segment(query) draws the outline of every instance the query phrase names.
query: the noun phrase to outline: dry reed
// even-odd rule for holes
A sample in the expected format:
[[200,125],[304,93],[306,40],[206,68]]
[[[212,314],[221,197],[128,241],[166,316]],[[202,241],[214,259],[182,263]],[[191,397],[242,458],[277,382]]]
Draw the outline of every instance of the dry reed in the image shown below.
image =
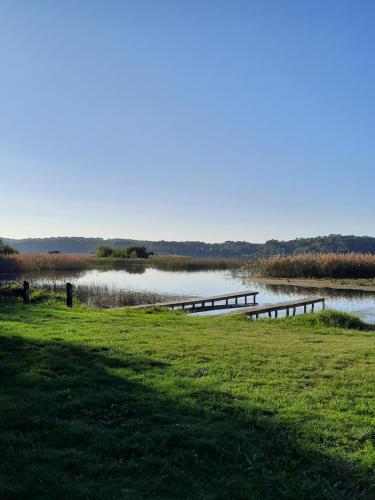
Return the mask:
[[11,273],[31,271],[62,270],[68,271],[85,269],[89,266],[94,257],[88,254],[45,254],[30,253],[26,254],[21,254],[4,256],[0,256],[0,273]]
[[259,275],[264,277],[281,278],[330,278],[337,279],[348,278],[355,279],[375,277],[375,255],[371,254],[353,253],[339,254],[341,253],[321,253],[319,254],[307,253],[305,254],[290,256],[276,256],[268,258],[255,260],[247,264],[246,268],[250,273]]
[[164,255],[160,256],[151,256],[148,262],[150,266],[157,269],[168,271],[189,271],[212,270],[221,270],[237,268],[243,265],[243,261],[235,259],[215,258],[196,258],[170,255]]

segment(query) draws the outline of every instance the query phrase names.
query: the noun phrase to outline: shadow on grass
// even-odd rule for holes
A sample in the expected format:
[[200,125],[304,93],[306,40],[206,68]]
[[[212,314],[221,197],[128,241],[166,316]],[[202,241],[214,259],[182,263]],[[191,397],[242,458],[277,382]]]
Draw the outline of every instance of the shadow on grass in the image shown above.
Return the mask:
[[128,356],[122,359],[102,348],[92,349],[59,341],[42,342],[7,336],[0,338],[0,378],[1,382],[0,427],[1,456],[0,461],[0,496],[1,500],[25,498],[72,499],[78,498],[93,499],[189,498],[200,499],[310,498],[369,498],[369,478],[366,471],[353,470],[343,464],[303,448],[298,430],[292,423],[278,421],[272,413],[259,411],[245,414],[233,396],[220,392],[190,390],[183,388],[177,397],[174,386],[169,394],[152,388],[136,380],[146,375],[150,381],[161,374],[167,376],[168,366],[147,357]]

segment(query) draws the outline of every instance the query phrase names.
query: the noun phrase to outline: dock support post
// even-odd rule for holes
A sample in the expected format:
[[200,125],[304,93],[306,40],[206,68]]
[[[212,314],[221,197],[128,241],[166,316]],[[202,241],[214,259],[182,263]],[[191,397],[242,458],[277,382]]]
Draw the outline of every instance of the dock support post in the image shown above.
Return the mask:
[[289,309],[287,306],[286,311],[286,316],[289,316]]
[[238,303],[238,297],[235,297],[235,305],[239,304]]
[[312,303],[311,311],[313,314],[314,310],[314,303]]
[[229,304],[229,300],[227,297],[226,302],[226,306],[230,305]]
[[323,299],[322,304],[322,309],[324,312],[325,308],[325,299]]
[[30,301],[30,285],[28,281],[24,281],[23,284],[23,295],[22,293],[23,299],[23,304],[27,305]]
[[268,317],[271,318],[272,318],[272,314],[271,311],[268,311]]
[[245,296],[245,303],[247,306],[248,301],[247,303],[247,296]]
[[275,310],[275,320],[278,316],[278,312],[279,311]]
[[304,312],[306,315],[307,309],[307,307],[305,303],[304,308]]
[[253,304],[257,303],[256,302],[256,296],[254,293],[253,298]]
[[73,305],[73,286],[71,283],[67,283],[66,285],[67,297],[67,302],[66,300],[67,307],[70,307],[70,309]]
[[293,316],[297,315],[296,314],[296,307],[293,307]]

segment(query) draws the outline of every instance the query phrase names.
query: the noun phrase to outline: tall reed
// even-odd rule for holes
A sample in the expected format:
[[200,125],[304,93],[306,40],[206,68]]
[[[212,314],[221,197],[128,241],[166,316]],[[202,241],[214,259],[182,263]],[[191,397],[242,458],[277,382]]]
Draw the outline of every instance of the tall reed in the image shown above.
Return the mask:
[[[185,298],[184,296],[143,290],[124,290],[113,287],[92,284],[94,285],[74,285],[73,290],[74,298],[74,302],[84,304],[90,307],[101,308],[109,308],[130,306],[168,302]],[[30,286],[31,294],[31,303],[50,302],[66,302],[66,285],[54,283],[48,284],[43,284],[35,282],[31,282]],[[0,281],[0,302],[5,301],[19,299],[22,295],[23,288],[19,282],[13,281],[4,282]]]
[[169,271],[189,271],[212,270],[221,270],[237,268],[241,266],[244,262],[236,259],[222,258],[196,258],[170,255],[165,255],[161,256],[151,256],[148,262],[151,267],[162,270]]
[[93,256],[88,254],[41,254],[27,253],[29,254],[5,255],[0,257],[0,273],[11,273],[33,271],[60,270],[62,271],[81,270],[89,267],[91,262],[93,261]]
[[245,268],[251,273],[265,277],[280,278],[331,278],[335,279],[346,278],[375,278],[375,255],[371,254],[353,253],[321,253],[317,254],[309,253],[305,254],[290,256],[276,256],[268,258],[255,260],[248,263]]

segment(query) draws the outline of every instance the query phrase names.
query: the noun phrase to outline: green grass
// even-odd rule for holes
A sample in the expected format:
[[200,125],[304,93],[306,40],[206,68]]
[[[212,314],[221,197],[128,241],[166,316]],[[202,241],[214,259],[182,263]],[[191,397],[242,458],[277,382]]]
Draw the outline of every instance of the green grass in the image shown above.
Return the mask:
[[325,326],[317,314],[273,321],[251,321],[241,317],[199,318],[165,311],[123,310],[101,311],[77,307],[70,311],[61,306],[0,304],[0,499],[6,499],[269,499],[369,499],[375,496],[375,477],[374,424],[375,332]]

